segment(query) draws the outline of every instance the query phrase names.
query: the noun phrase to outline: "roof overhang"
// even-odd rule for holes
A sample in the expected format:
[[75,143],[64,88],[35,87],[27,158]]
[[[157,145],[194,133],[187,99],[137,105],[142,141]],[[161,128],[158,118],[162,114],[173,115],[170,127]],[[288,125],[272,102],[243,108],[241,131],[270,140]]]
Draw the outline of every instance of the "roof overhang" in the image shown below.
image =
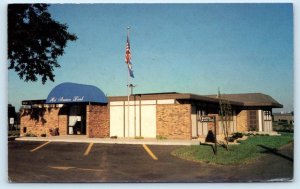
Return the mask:
[[268,103],[252,103],[248,102],[243,104],[246,106],[250,106],[252,107],[254,106],[259,107],[263,107],[278,108],[283,108],[283,105],[278,103],[270,103],[272,102]]
[[22,105],[32,105],[39,104],[43,104],[47,101],[43,99],[41,100],[24,100],[22,101]]
[[[188,93],[156,93],[154,94],[137,94],[131,95],[129,96],[129,100],[159,100],[166,99],[185,100],[190,100],[202,102],[219,103],[219,98],[215,95],[199,95]],[[257,101],[257,100],[250,102],[252,101],[243,101],[245,102],[230,99],[226,98],[222,98],[223,102],[229,103],[230,104],[234,106],[253,107],[259,107],[278,108],[282,108],[283,106],[282,104],[278,103],[273,99],[269,96],[262,94],[250,94],[251,95],[255,95],[259,97],[268,97],[266,100],[262,101]],[[126,101],[128,97],[126,96],[111,96],[113,97],[109,97],[109,101]],[[238,95],[242,96],[245,94],[235,94],[233,95]]]

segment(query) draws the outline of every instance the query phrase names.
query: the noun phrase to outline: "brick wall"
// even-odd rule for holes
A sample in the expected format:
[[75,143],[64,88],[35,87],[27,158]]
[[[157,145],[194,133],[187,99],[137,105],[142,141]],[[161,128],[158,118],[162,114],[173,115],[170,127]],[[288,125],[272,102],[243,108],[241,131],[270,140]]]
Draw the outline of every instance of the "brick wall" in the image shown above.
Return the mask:
[[59,134],[62,135],[60,136],[67,135],[67,131],[68,117],[67,115],[59,115]]
[[191,126],[191,105],[189,104],[174,104],[162,105],[158,104],[156,107],[156,113],[157,135],[159,135],[165,137],[169,139],[191,139],[192,135]]
[[248,112],[247,110],[243,110],[237,114],[237,132],[242,132],[247,131],[249,130],[248,123]]
[[[53,129],[58,128],[61,135],[62,135],[66,134],[67,120],[67,116],[65,115],[59,115],[60,113],[60,108],[56,108],[52,107],[53,108],[42,108],[24,109],[21,113],[20,126],[21,124],[20,132],[21,136],[23,136],[27,133],[29,133],[33,134],[37,136],[41,136],[41,134],[45,134],[48,136],[50,135],[49,130],[49,129]],[[26,133],[22,132],[24,127],[26,127]]]
[[90,138],[102,138],[111,136],[109,134],[110,127],[109,129],[109,109],[107,105],[87,105],[86,125],[87,125],[87,136]]

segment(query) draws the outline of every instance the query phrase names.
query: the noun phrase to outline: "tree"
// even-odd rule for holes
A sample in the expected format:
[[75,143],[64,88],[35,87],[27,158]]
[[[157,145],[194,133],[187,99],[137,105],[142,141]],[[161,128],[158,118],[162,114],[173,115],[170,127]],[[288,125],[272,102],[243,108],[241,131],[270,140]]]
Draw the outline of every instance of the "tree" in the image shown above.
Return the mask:
[[66,24],[62,24],[52,19],[48,9],[49,5],[45,4],[9,4],[8,9],[8,69],[14,69],[22,80],[27,81],[37,81],[39,75],[40,76],[43,84],[48,80],[54,81],[55,74],[53,74],[54,68],[61,67],[57,61],[58,57],[64,54],[64,48],[66,47],[67,41],[74,41],[78,38],[75,34],[71,34],[67,31],[68,27]]
[[228,100],[224,100],[221,95],[220,90],[218,90],[218,94],[220,110],[220,114],[221,122],[223,130],[225,137],[225,142],[226,140],[225,147],[228,152],[229,148],[229,144],[228,146],[229,138],[229,132],[230,122],[232,118],[232,108],[230,102]]

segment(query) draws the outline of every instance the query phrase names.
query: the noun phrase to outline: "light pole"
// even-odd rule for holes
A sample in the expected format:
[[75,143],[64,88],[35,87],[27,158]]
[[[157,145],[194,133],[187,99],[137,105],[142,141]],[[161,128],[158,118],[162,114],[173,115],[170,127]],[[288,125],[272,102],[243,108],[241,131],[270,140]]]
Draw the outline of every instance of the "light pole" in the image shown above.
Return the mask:
[[130,84],[126,86],[129,87],[131,92],[131,95],[133,95],[133,87],[134,89],[137,85]]

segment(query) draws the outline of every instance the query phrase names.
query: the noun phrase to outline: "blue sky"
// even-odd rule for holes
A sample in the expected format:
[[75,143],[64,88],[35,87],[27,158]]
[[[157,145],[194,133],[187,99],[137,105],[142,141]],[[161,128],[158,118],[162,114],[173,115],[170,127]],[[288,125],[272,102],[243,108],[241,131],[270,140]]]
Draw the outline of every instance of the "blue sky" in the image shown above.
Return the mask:
[[132,82],[138,86],[134,89],[136,93],[168,92],[172,91],[202,94],[216,94],[219,87],[222,93],[238,93],[261,92],[270,95],[285,106],[284,111],[293,110],[293,12],[291,4],[153,4],[59,4],[50,6],[49,10],[54,19],[62,23],[68,23],[70,33],[75,33],[79,39],[74,42],[70,42],[65,50],[65,55],[57,59],[62,67],[55,70],[55,82],[48,81],[44,86],[40,82],[30,83],[19,80],[18,76],[12,71],[8,72],[9,81],[8,86],[8,102],[19,108],[22,100],[35,99],[45,99],[52,88],[63,82],[74,82],[95,85],[104,91],[108,96],[127,95],[127,68],[124,62],[124,58],[127,26],[131,27],[130,36],[133,68],[135,76]]

